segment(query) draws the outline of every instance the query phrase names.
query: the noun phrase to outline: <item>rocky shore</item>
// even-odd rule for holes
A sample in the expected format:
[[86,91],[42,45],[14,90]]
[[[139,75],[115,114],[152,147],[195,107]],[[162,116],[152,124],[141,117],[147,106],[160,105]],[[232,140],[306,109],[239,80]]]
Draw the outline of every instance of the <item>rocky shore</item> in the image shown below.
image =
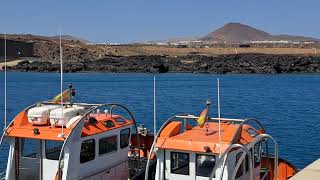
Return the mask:
[[[205,56],[199,55],[191,55],[174,57],[170,56],[145,55],[141,56],[112,56],[96,60],[66,61],[64,64],[64,72],[132,72],[155,73],[180,72],[193,73],[212,73],[221,74],[232,73],[236,74],[241,73],[255,73],[268,74],[291,73],[320,73],[320,57],[312,56],[282,55],[258,54],[240,54],[236,55]],[[17,65],[7,68],[12,71],[35,72],[58,72],[60,67],[59,64],[47,61],[33,61],[31,62],[26,60],[18,63]]]

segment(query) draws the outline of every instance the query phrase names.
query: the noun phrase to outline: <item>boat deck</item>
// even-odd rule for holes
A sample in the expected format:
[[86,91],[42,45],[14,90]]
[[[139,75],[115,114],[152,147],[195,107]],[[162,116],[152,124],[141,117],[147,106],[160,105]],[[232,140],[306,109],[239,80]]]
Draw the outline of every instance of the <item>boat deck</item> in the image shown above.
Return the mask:
[[320,179],[320,158],[318,159],[300,171],[294,176],[291,178],[289,179],[292,180],[299,180],[316,179]]

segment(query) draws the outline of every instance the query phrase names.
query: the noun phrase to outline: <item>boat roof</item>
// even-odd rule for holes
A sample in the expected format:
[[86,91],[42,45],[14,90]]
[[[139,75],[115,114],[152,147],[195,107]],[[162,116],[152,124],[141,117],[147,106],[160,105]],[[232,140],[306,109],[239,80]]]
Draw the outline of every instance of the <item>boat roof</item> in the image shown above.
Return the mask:
[[[62,128],[60,127],[51,126],[50,124],[46,125],[34,125],[28,122],[27,111],[28,110],[24,110],[19,113],[10,125],[6,130],[6,136],[13,137],[28,138],[45,140],[64,141],[70,134],[75,127],[79,120],[75,122],[70,126],[68,128],[64,127],[64,136],[61,138]],[[133,125],[133,120],[128,120],[117,115],[101,114],[92,114],[88,117],[93,117],[98,121],[93,124],[88,122],[84,123],[84,127],[82,129],[82,137],[90,136],[101,133],[111,130],[123,127]],[[112,121],[115,127],[107,127],[105,124],[106,121]],[[118,117],[122,119],[120,124],[117,120]],[[35,129],[40,133],[34,133]]]
[[261,133],[249,125],[243,125],[243,130],[238,134],[238,130],[240,125],[228,122],[222,122],[220,127],[221,129],[221,143],[219,143],[219,122],[209,122],[202,128],[198,126],[192,127],[187,125],[187,129],[183,132],[181,132],[181,128],[182,122],[178,121],[172,121],[163,129],[158,138],[156,146],[161,149],[169,149],[176,150],[197,152],[210,153],[220,153],[220,144],[221,146],[221,152],[224,152],[228,148],[231,143],[238,143],[247,144],[251,142],[257,134]]

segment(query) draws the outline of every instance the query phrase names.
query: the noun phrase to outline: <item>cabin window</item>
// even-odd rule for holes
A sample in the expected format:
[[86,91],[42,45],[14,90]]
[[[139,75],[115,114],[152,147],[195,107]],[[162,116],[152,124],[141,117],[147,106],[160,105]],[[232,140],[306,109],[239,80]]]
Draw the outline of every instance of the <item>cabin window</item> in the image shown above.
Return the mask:
[[258,133],[254,130],[250,128],[246,131],[248,132],[250,136],[254,137],[258,135]]
[[116,151],[117,151],[117,136],[111,136],[109,137],[103,138],[99,140],[99,155],[101,155],[109,153]]
[[63,141],[45,141],[45,150],[46,158],[52,160],[59,160],[59,158],[61,150],[63,143]]
[[126,124],[126,120],[124,118],[120,117],[116,118],[115,117],[115,121],[117,122],[117,124],[121,125]]
[[93,139],[88,139],[90,140],[86,140],[82,142],[81,146],[80,159],[80,163],[85,163],[94,159],[95,159],[95,140]]
[[128,146],[129,144],[130,133],[130,129],[128,128],[126,129],[121,130],[120,135],[120,148],[122,149]]
[[[244,161],[242,161],[240,166],[239,167],[239,168],[236,174],[235,178],[238,178],[242,176],[243,175],[244,165]],[[237,154],[236,157],[235,166],[236,166],[241,157],[243,153],[244,152],[241,152]]]
[[261,159],[261,147],[262,149],[261,144],[261,142],[259,142],[255,144],[254,147],[254,166],[256,167],[260,165]]
[[197,154],[196,157],[196,176],[210,177],[211,172],[215,166],[216,159],[215,156],[211,155],[203,155]]
[[107,121],[105,121],[104,124],[107,128],[111,128],[116,126],[115,125],[113,121],[109,120]]
[[39,148],[39,140],[31,139],[21,139],[21,153],[22,157],[32,158],[36,158],[37,151]]
[[171,152],[171,173],[175,174],[188,175],[189,175],[189,153],[173,152]]

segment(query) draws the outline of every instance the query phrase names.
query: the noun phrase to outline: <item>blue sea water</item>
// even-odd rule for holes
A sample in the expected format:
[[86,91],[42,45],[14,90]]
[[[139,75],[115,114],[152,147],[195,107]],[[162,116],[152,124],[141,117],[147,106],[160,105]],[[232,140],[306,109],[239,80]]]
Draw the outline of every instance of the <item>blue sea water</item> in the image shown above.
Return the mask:
[[[267,132],[279,142],[280,156],[295,164],[298,168],[302,168],[316,159],[320,157],[320,124],[320,74],[308,74],[260,75],[220,75],[198,74],[156,74],[157,93],[157,126],[159,127],[166,119],[175,114],[182,113],[188,113],[199,114],[205,106],[205,99],[210,98],[212,102],[211,114],[216,117],[216,109],[217,91],[216,80],[220,77],[221,91],[221,109],[222,117],[237,118],[244,118],[251,117],[258,118],[266,128]],[[77,91],[76,102],[101,103],[117,102],[127,106],[133,113],[137,121],[152,129],[153,125],[153,74],[139,74],[129,73],[121,74],[99,73],[76,73],[72,74],[65,74],[64,79],[66,88],[68,82],[72,82]],[[58,73],[21,73],[13,72],[8,74],[8,120],[10,121],[15,115],[26,107],[38,101],[50,99],[60,92],[60,78]],[[4,114],[4,74],[0,72],[0,110],[0,125],[3,130]],[[6,146],[0,146],[0,172],[5,169],[8,151]]]

